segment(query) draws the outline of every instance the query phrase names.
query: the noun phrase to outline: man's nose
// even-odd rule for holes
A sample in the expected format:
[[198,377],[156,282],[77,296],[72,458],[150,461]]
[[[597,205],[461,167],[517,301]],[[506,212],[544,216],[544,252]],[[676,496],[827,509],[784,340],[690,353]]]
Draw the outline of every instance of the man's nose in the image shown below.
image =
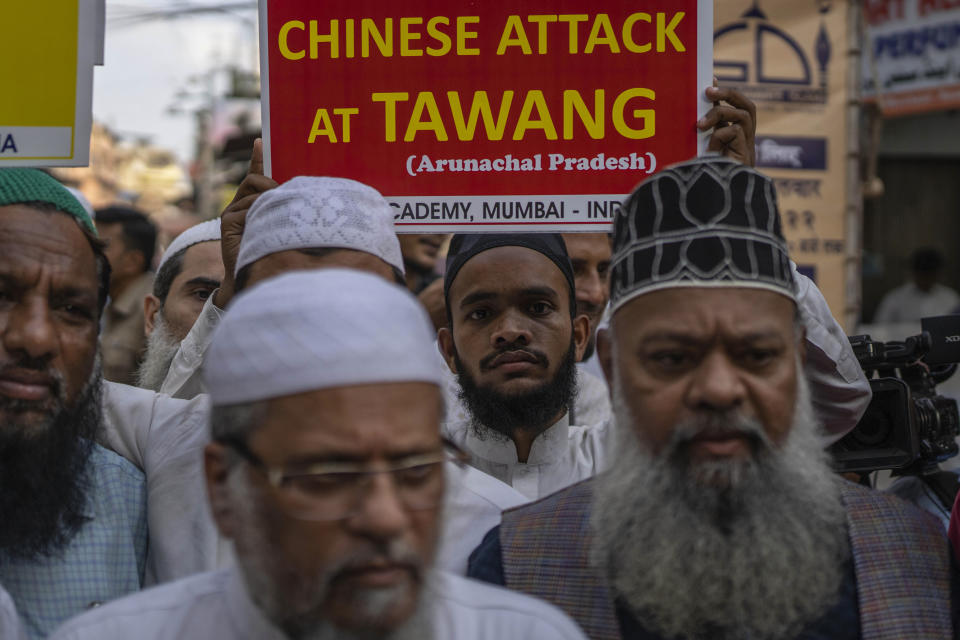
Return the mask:
[[391,473],[376,473],[371,475],[357,512],[348,520],[350,527],[356,532],[378,540],[389,540],[400,536],[410,525],[409,513],[403,502]]
[[598,307],[605,305],[607,285],[605,279],[601,278],[599,274],[594,271],[588,275],[582,276],[576,281],[576,297],[578,302],[585,302]]
[[32,359],[49,359],[57,354],[59,347],[59,340],[51,311],[46,300],[38,296],[31,296],[18,302],[8,314],[2,337],[3,348],[10,354],[20,353]]
[[507,310],[496,320],[491,338],[491,347],[499,348],[506,344],[516,343],[522,345],[530,344],[532,337],[529,320],[519,311]]
[[687,403],[690,408],[696,410],[725,411],[740,408],[746,399],[746,387],[742,378],[742,373],[724,352],[715,352],[705,357],[693,373],[693,378],[688,388]]

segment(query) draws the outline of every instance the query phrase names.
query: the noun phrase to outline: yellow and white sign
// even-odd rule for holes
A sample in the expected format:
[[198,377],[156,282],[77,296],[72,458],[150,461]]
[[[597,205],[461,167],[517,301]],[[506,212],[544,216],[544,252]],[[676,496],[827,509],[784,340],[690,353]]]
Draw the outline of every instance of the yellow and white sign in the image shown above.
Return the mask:
[[92,122],[92,91],[93,69],[98,57],[99,44],[97,32],[98,0],[58,0],[54,2],[5,2],[0,5],[0,20],[5,34],[0,40],[0,76],[4,85],[3,98],[0,102],[0,166],[82,166],[88,164],[90,131]]

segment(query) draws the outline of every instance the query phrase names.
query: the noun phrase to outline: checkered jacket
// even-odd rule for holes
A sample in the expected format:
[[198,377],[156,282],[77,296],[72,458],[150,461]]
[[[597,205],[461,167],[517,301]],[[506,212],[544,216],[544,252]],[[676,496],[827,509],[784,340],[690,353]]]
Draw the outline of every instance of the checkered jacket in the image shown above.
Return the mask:
[[[941,524],[934,518],[899,499],[849,483],[843,483],[842,498],[846,507],[859,600],[861,633],[864,640],[944,639],[953,637],[950,594],[951,566],[947,542]],[[589,563],[590,524],[589,517],[593,482],[587,480],[533,503],[504,512],[500,533],[506,586],[537,596],[558,606],[574,618],[592,640],[621,640],[615,609],[603,577]]]

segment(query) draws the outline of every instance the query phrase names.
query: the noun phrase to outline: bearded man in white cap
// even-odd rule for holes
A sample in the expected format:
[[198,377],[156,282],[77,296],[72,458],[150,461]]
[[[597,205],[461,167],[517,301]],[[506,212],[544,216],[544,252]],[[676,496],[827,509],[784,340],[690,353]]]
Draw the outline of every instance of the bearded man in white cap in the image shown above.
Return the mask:
[[159,390],[175,397],[190,398],[203,391],[199,371],[212,331],[235,292],[269,277],[292,270],[331,267],[345,267],[370,272],[395,282],[404,282],[404,265],[399,243],[394,233],[392,208],[376,190],[353,180],[327,177],[297,177],[280,186],[262,175],[262,153],[256,144],[249,173],[232,204],[225,211],[221,220],[223,232],[222,255],[226,273],[220,287],[204,306],[200,316],[171,362],[169,373]]
[[942,528],[933,517],[900,500],[844,481],[829,465],[803,370],[805,340],[796,286],[781,229],[773,182],[753,169],[710,156],[670,167],[638,186],[614,221],[610,332],[597,337],[600,358],[613,389],[616,443],[610,470],[534,504],[508,512],[472,558],[471,574],[545,598],[563,607],[593,639],[847,639],[953,638],[950,555]]
[[216,331],[203,369],[212,404],[211,423],[213,441],[205,450],[207,489],[219,530],[236,543],[236,568],[202,574],[127,598],[73,620],[52,636],[59,640],[150,638],[400,639],[581,640],[583,634],[558,609],[531,598],[431,570],[443,503],[445,462],[453,455],[440,438],[443,373],[431,348],[434,333],[424,310],[409,292],[372,275],[347,270],[331,269],[287,274],[265,282],[238,297]]
[[152,294],[146,295],[143,303],[147,348],[138,373],[138,386],[159,391],[175,355],[200,315],[207,300],[221,285],[224,275],[220,240],[221,234],[220,219],[200,223],[185,230],[174,239],[163,253],[154,278]]

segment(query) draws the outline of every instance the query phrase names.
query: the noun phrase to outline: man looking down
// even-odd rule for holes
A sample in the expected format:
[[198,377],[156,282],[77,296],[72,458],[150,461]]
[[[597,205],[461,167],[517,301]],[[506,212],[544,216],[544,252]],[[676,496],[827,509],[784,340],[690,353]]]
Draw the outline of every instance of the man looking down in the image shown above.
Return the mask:
[[57,639],[197,638],[318,639],[509,639],[580,640],[583,634],[558,610],[539,601],[432,570],[445,488],[445,460],[455,453],[446,448],[440,436],[442,371],[432,348],[432,324],[410,292],[375,276],[337,268],[287,274],[264,282],[239,296],[218,326],[204,365],[204,379],[210,392],[212,441],[205,449],[206,485],[217,528],[236,545],[237,567],[199,575],[144,592],[77,618],[53,636]]
[[[112,447],[145,471],[149,482],[148,509],[151,541],[147,575],[150,582],[164,582],[198,572],[233,564],[232,548],[218,532],[203,498],[202,449],[209,442],[207,397],[199,395],[190,402],[120,385],[108,385],[106,395],[110,427],[105,438]],[[248,286],[289,270],[352,267],[391,281],[402,263],[389,205],[376,191],[365,185],[342,178],[297,178],[260,196],[247,214],[247,225],[238,247],[224,239],[224,245],[234,252],[229,269],[241,274],[241,283]],[[464,574],[467,556],[490,527],[498,523],[501,510],[524,502],[523,496],[499,481],[470,467],[450,469],[448,502],[438,562],[442,567]],[[182,346],[197,346],[191,353],[199,366],[222,313],[208,300],[203,311],[212,310],[213,318],[199,320]],[[322,344],[324,327],[317,326],[313,341]],[[319,370],[327,366],[321,358],[314,363]],[[196,380],[196,389],[203,388],[202,381]],[[194,381],[192,373],[183,380]],[[432,347],[430,357],[438,357]]]

